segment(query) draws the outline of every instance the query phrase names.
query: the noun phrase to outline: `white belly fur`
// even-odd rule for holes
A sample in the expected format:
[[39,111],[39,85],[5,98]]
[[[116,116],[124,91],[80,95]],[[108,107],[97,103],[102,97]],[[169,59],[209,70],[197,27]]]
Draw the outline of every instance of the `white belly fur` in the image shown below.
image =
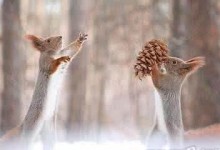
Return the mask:
[[68,65],[66,64],[62,64],[58,70],[53,74],[49,76],[46,74],[40,71],[38,77],[36,85],[31,104],[28,111],[26,116],[22,124],[22,134],[23,136],[27,136],[33,138],[37,135],[42,127],[44,122],[51,119],[53,116],[56,108],[58,92],[60,91],[61,84],[64,74],[65,71]]

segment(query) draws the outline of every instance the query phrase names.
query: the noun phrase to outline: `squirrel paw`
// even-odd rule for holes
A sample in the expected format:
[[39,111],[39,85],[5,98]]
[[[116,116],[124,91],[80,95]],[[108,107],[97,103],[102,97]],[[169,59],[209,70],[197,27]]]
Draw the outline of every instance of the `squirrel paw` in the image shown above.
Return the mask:
[[66,63],[70,61],[70,57],[68,56],[64,56],[59,58],[60,62],[65,62]]
[[88,34],[82,33],[84,34],[80,33],[78,39],[80,42],[83,42],[87,40]]

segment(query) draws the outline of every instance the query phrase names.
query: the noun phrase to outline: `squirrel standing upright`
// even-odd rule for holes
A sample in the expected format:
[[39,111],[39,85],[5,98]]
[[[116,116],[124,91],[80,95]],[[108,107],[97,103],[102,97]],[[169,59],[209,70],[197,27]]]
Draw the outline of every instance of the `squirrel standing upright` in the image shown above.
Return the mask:
[[18,126],[7,132],[0,140],[4,143],[10,142],[21,143],[24,147],[28,148],[32,142],[36,137],[39,133],[43,127],[51,128],[51,126],[48,127],[48,124],[44,122],[51,120],[50,119],[53,117],[56,105],[57,99],[57,94],[60,89],[60,86],[64,72],[68,66],[69,62],[76,56],[81,49],[84,42],[87,38],[87,34],[80,34],[76,40],[66,47],[62,49],[62,36],[51,37],[46,39],[40,38],[34,35],[27,35],[26,38],[31,41],[33,47],[37,49],[40,53],[39,66],[39,72],[37,82],[35,88],[30,106],[24,119],[22,123]]
[[173,57],[168,57],[164,59],[162,65],[155,64],[152,68],[152,78],[153,84],[157,92],[155,99],[155,112],[156,112],[154,120],[154,124],[148,138],[148,149],[161,149],[163,145],[168,144],[170,149],[175,149],[182,148],[184,143],[184,128],[182,119],[181,100],[181,94],[182,86],[184,82],[192,73],[197,71],[197,70],[205,65],[205,57],[195,57],[187,61],[185,61],[179,58]]

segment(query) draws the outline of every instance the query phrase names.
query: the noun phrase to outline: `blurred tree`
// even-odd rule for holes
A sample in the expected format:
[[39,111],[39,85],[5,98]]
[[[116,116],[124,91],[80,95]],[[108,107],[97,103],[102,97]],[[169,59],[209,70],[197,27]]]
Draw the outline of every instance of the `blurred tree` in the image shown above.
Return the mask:
[[105,98],[106,80],[107,70],[106,65],[108,62],[109,57],[108,46],[108,38],[107,33],[108,35],[107,16],[107,3],[111,3],[112,2],[101,0],[96,0],[96,1],[93,6],[94,15],[93,26],[92,24],[93,30],[93,41],[92,50],[88,52],[89,54],[89,65],[90,63],[88,70],[88,82],[87,89],[88,87],[87,96],[87,106],[88,111],[86,111],[86,117],[87,131],[89,138],[93,138],[93,140],[98,140],[100,137],[104,124],[105,113],[104,102]]
[[154,38],[158,38],[161,39],[166,40],[168,39],[169,31],[169,9],[170,11],[169,6],[170,8],[169,1],[167,0],[162,0],[164,1],[158,0],[155,0],[151,1],[151,13],[152,11],[151,20],[152,28],[154,36]]
[[201,55],[206,57],[206,66],[198,73],[194,75],[190,78],[189,83],[187,87],[187,95],[185,95],[186,106],[190,111],[185,115],[186,121],[186,128],[195,128],[208,125],[219,121],[220,119],[219,99],[220,95],[219,89],[220,87],[220,80],[216,77],[220,77],[220,71],[219,67],[220,63],[219,47],[218,45],[219,33],[217,23],[214,12],[216,8],[215,1],[199,0],[187,0],[187,10],[186,27],[187,49],[184,53],[190,58],[194,56],[201,56]]
[[185,29],[186,7],[186,1],[176,0],[172,0],[172,19],[170,32],[171,35],[169,41],[169,46],[171,50],[172,55],[178,57],[182,57],[184,53],[185,43],[186,41],[184,37],[185,37],[186,33]]
[[23,88],[24,84],[26,64],[25,58],[25,54],[22,47],[21,43],[22,39],[21,34],[22,30],[20,18],[20,0],[4,0],[2,7],[2,39],[3,45],[2,49],[3,49],[2,53],[3,57],[3,73],[4,75],[3,79],[4,85],[3,89],[2,98],[1,128],[2,132],[4,132],[9,129],[10,129],[18,124],[20,120],[20,116],[22,108],[21,103],[23,96],[24,92]]
[[[82,137],[83,131],[83,117],[85,102],[86,91],[87,67],[87,52],[84,47],[80,54],[75,58],[73,62],[70,66],[69,72],[68,72],[66,92],[67,92],[68,112],[67,120],[66,124],[67,130],[67,137],[70,141],[72,139],[77,140],[75,139],[80,140]],[[85,32],[86,18],[85,13],[86,15],[86,8],[88,4],[89,3],[85,3],[85,0],[70,0],[69,3],[69,40],[72,40],[77,38],[80,32]]]

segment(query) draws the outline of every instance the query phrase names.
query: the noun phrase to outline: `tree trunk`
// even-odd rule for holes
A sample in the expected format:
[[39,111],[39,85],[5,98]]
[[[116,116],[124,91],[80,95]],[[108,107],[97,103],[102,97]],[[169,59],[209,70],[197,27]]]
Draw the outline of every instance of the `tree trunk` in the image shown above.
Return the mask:
[[215,9],[214,1],[202,0],[187,0],[187,4],[188,12],[187,16],[186,29],[187,33],[186,42],[188,47],[186,51],[186,55],[190,58],[194,56],[206,56],[206,66],[198,71],[194,76],[190,77],[189,83],[187,87],[188,90],[185,97],[184,101],[188,101],[186,106],[190,111],[187,115],[188,120],[185,121],[186,128],[195,128],[208,125],[217,122],[220,118],[219,99],[220,95],[219,91],[220,85],[220,81],[216,78],[220,76],[220,71],[219,67],[220,63],[220,57],[218,53],[219,49],[218,44],[219,34],[217,25],[217,21],[212,14]]
[[108,35],[108,29],[106,21],[107,16],[106,18],[107,1],[100,0],[96,0],[94,7],[96,9],[94,14],[93,29],[93,38],[93,44],[92,48],[89,52],[89,62],[88,73],[87,98],[86,105],[87,103],[86,118],[87,130],[88,138],[91,140],[99,140],[104,126],[105,113],[105,109],[104,105],[105,105],[106,82],[107,70],[107,66],[109,58],[108,49],[108,38],[107,33]]
[[185,37],[185,32],[186,11],[186,4],[185,6],[186,1],[176,0],[172,0],[172,18],[171,27],[170,32],[171,30],[171,37],[169,40],[169,46],[171,50],[172,55],[176,57],[180,57],[184,56],[185,43],[186,41],[184,37]]
[[2,117],[1,127],[2,133],[9,129],[18,125],[22,108],[21,107],[21,103],[23,96],[24,91],[23,89],[25,73],[25,55],[21,43],[22,38],[21,33],[22,29],[20,19],[20,0],[4,0],[2,10],[2,19],[3,45],[2,49],[3,55],[3,71],[4,75],[3,80],[4,88],[3,86],[2,103],[2,112],[1,117]]
[[[68,113],[66,125],[67,129],[67,138],[70,140],[79,140],[83,138],[83,117],[85,101],[86,90],[87,68],[87,52],[84,47],[80,53],[73,61],[69,68],[67,84],[66,90],[67,94],[68,109]],[[86,13],[85,9],[88,4],[86,4],[84,0],[70,0],[69,3],[69,39],[70,41],[74,39],[78,36],[80,32],[86,32],[85,29],[86,22],[85,17],[86,19],[85,13]]]
[[151,17],[152,31],[153,29],[154,38],[158,38],[160,39],[167,40],[169,33],[169,22],[168,17],[170,17],[166,14],[169,14],[169,5],[168,0],[162,0],[164,1],[158,0],[154,0],[150,3],[152,3],[151,8],[152,9],[151,12],[152,13]]

